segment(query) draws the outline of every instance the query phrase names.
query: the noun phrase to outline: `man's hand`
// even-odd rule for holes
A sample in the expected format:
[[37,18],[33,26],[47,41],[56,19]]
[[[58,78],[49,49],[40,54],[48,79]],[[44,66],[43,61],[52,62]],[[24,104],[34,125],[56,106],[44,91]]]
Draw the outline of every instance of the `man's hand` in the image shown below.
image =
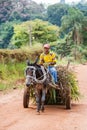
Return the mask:
[[57,63],[55,62],[50,62],[42,64],[46,67],[50,66],[51,65],[55,65]]
[[49,65],[49,63],[44,63],[43,65],[46,67],[50,66]]
[[50,62],[49,65],[55,65],[57,63],[55,62]]

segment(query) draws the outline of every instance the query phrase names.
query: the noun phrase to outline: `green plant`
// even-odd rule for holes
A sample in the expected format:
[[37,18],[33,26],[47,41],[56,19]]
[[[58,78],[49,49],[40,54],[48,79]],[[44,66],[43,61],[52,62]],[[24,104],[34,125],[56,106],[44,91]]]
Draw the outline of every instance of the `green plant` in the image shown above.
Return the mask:
[[79,100],[79,98],[81,94],[80,93],[78,84],[77,79],[74,72],[72,70],[68,70],[66,67],[60,66],[58,68],[59,80],[59,84],[63,84],[62,85],[64,88],[69,87],[70,87],[71,91],[71,98],[74,100]]

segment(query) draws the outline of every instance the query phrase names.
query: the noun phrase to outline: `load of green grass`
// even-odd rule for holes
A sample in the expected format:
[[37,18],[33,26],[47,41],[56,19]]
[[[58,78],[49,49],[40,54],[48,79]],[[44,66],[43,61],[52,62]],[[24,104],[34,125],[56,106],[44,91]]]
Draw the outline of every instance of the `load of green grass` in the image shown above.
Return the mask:
[[59,78],[59,83],[60,85],[61,83],[63,88],[69,87],[71,90],[71,96],[72,100],[79,100],[81,94],[80,93],[80,92],[77,79],[76,75],[74,71],[70,69],[66,69],[68,68],[64,66],[61,66],[57,67]]
[[[78,84],[76,75],[74,71],[70,69],[67,69],[67,67],[62,65],[61,66],[57,66],[56,68],[58,72],[58,84],[60,89],[58,90],[55,89],[50,87],[46,96],[46,104],[52,104],[50,105],[55,104],[55,105],[58,104],[65,104],[66,97],[67,91],[67,90],[69,91],[71,96],[71,100],[75,101],[79,101],[79,100],[81,96],[81,95]],[[33,93],[31,90],[31,95],[33,98]]]

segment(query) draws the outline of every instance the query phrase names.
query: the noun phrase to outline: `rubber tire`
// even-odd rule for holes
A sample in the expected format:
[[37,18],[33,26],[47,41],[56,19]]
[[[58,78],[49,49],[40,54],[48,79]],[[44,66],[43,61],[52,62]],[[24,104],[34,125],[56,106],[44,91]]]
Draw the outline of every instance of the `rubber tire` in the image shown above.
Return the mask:
[[29,104],[29,100],[30,94],[29,89],[30,88],[26,87],[24,89],[23,102],[23,106],[24,108],[28,108]]
[[65,103],[66,107],[66,109],[71,109],[71,96],[67,96],[66,99]]
[[71,109],[71,89],[67,87],[66,92],[66,97],[65,101],[66,109]]

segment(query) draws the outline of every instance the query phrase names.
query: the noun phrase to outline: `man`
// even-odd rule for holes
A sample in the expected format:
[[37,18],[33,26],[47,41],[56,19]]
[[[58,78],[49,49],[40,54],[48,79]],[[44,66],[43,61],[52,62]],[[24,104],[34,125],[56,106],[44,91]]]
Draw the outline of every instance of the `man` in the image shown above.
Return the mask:
[[58,77],[57,79],[58,75],[57,77],[57,71],[54,66],[56,63],[56,58],[54,53],[52,52],[50,52],[50,45],[49,44],[45,44],[44,47],[44,51],[40,56],[40,64],[43,65],[47,65],[48,67],[48,69],[52,76],[55,83],[57,84],[58,82]]

